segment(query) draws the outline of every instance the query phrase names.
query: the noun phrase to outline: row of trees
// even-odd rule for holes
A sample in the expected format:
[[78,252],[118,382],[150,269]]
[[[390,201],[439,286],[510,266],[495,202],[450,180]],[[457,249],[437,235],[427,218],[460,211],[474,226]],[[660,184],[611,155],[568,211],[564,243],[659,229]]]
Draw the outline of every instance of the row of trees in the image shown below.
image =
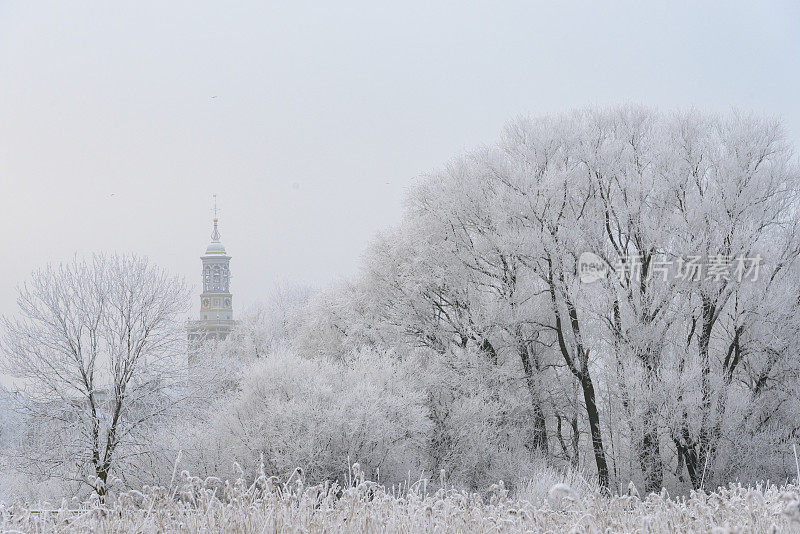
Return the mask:
[[[516,120],[497,143],[454,159],[443,169],[422,177],[410,192],[402,224],[374,239],[355,278],[309,298],[308,290],[285,290],[243,318],[228,341],[206,345],[191,369],[186,364],[181,325],[176,321],[188,301],[183,282],[133,256],[101,256],[39,271],[20,293],[20,317],[3,322],[3,352],[21,387],[15,400],[24,422],[16,464],[32,475],[75,480],[103,497],[112,484],[170,483],[176,457],[196,475],[227,476],[234,461],[253,474],[260,468],[287,477],[299,465],[313,481],[341,477],[353,461],[388,485],[445,472],[449,481],[478,491],[501,478],[512,487],[540,473],[543,465],[592,471],[602,489],[616,489],[634,479],[648,490],[697,488],[733,480],[782,479],[795,473],[791,444],[797,440],[800,325],[800,234],[798,168],[778,122],[747,115],[708,116],[694,111],[668,115],[641,107],[627,106]],[[587,284],[580,256],[588,251],[605,277]]]
[[[710,116],[691,111],[667,116],[635,105],[519,120],[508,126],[501,142],[454,159],[442,170],[423,177],[409,195],[406,218],[399,228],[378,238],[370,250],[359,279],[321,297],[305,334],[313,348],[338,359],[358,346],[395,347],[402,344],[427,347],[435,358],[457,347],[479,349],[495,366],[515,365],[526,389],[532,412],[530,445],[549,458],[579,464],[584,454],[591,458],[601,486],[641,476],[647,491],[657,491],[667,482],[668,470],[694,488],[740,476],[787,475],[785,461],[797,431],[796,409],[800,312],[798,170],[779,123],[748,115]],[[610,275],[595,284],[581,284],[578,259],[586,251],[599,255]],[[710,272],[692,270],[692,265],[714,266]],[[766,472],[763,460],[765,454],[773,463]]]

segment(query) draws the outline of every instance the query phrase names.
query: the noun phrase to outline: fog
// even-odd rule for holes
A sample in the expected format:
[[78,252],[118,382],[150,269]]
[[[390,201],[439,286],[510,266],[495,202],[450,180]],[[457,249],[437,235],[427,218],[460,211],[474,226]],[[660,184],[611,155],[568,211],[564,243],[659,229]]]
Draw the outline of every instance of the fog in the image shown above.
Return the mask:
[[739,3],[720,6],[671,3],[647,11],[635,1],[608,7],[583,2],[557,11],[544,4],[403,2],[401,10],[365,3],[271,5],[191,2],[112,3],[0,3],[0,217],[6,260],[0,263],[0,314],[14,313],[16,289],[37,266],[92,251],[134,251],[182,275],[197,289],[200,279],[200,255],[210,238],[212,193],[219,195],[221,239],[232,256],[233,292],[239,310],[286,281],[325,285],[356,270],[362,250],[376,232],[399,221],[404,191],[416,176],[441,166],[460,151],[496,139],[506,121],[520,114],[558,111],[589,104],[634,101],[667,109],[689,105],[726,112],[731,106],[781,116],[795,144],[800,134],[800,39],[800,5]]

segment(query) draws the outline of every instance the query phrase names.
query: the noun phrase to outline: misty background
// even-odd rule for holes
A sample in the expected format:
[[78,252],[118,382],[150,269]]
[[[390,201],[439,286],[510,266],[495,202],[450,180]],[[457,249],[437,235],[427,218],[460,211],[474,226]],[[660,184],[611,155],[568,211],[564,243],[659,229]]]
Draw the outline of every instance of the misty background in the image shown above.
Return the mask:
[[781,116],[796,147],[800,138],[800,5],[789,3],[616,3],[612,6],[577,1],[568,8],[518,2],[477,4],[405,2],[398,8],[362,3],[272,5],[191,1],[119,3],[0,2],[0,220],[5,258],[0,264],[0,314],[16,313],[15,290],[36,267],[92,251],[133,251],[185,277],[199,294],[200,260],[211,233],[211,196],[219,195],[222,240],[232,257],[234,308],[240,311],[286,281],[322,286],[355,272],[364,247],[376,232],[399,222],[405,189],[416,176],[441,166],[459,152],[496,139],[506,121],[520,114],[551,112],[592,104],[631,101],[666,108],[694,105],[706,110],[728,111],[731,106]]

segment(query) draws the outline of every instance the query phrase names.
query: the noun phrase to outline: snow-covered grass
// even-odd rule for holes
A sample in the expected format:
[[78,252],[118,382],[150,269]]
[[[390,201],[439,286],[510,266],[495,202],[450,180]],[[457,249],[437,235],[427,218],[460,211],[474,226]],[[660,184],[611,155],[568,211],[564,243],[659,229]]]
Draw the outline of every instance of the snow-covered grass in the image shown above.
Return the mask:
[[800,487],[794,485],[747,488],[734,485],[711,493],[697,492],[687,497],[672,499],[665,493],[639,498],[632,486],[626,495],[605,497],[596,492],[582,493],[562,482],[554,485],[542,502],[510,498],[502,483],[494,485],[489,495],[484,497],[447,488],[426,494],[422,481],[402,491],[388,489],[365,479],[355,464],[351,484],[343,488],[335,484],[305,485],[300,470],[284,481],[262,475],[248,483],[242,478],[233,482],[211,478],[203,480],[183,473],[182,480],[171,488],[147,488],[122,494],[110,505],[88,502],[77,508],[33,509],[22,504],[0,505],[0,531],[45,532],[362,532],[664,532],[744,532],[800,531]]

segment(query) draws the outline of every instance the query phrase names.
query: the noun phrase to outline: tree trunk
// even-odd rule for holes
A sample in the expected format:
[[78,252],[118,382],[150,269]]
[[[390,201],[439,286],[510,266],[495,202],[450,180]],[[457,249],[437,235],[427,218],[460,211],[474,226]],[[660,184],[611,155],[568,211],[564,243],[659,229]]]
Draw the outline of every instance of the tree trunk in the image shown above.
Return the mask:
[[597,468],[599,485],[604,492],[608,492],[609,482],[609,473],[603,444],[595,393],[593,383],[587,369],[587,372],[583,373],[580,381],[583,392],[590,429],[593,450]]
[[106,499],[107,493],[107,486],[108,470],[103,468],[96,470],[96,475],[100,482],[99,484],[95,483],[95,490],[98,496],[100,504],[104,504]]
[[545,416],[539,398],[539,393],[534,375],[534,367],[528,344],[521,340],[518,344],[518,350],[525,375],[526,384],[530,395],[534,414],[533,427],[534,431],[533,446],[534,450],[539,450],[546,455],[548,454],[548,439]]
[[604,492],[608,492],[609,476],[607,463],[603,445],[595,393],[589,370],[589,351],[583,347],[577,310],[569,298],[565,297],[565,303],[568,312],[569,322],[575,342],[575,357],[571,356],[565,337],[563,324],[557,301],[556,288],[553,277],[552,264],[548,261],[550,269],[548,281],[555,322],[555,328],[559,348],[566,363],[571,372],[580,383],[583,391],[587,415],[589,420],[592,443],[598,474],[598,481],[601,488]]
[[643,436],[639,443],[639,460],[643,475],[645,487],[645,491],[649,493],[653,492],[657,493],[663,488],[663,465],[660,453],[660,448],[657,424],[655,422],[657,415],[657,411],[650,402],[645,414]]
[[702,483],[696,443],[692,439],[689,432],[687,419],[688,415],[684,409],[682,416],[682,422],[679,435],[672,437],[676,446],[679,462],[679,474],[683,464],[685,464],[689,477],[691,485],[693,489],[699,489]]
[[[702,296],[700,331],[698,335],[698,354],[701,364],[701,401],[700,412],[702,420],[698,440],[692,440],[688,425],[688,415],[684,409],[683,418],[679,435],[675,440],[678,450],[678,454],[683,457],[691,483],[693,489],[700,489],[704,482],[704,472],[712,447],[713,433],[709,428],[711,417],[710,365],[709,348],[711,335],[714,324],[715,306],[708,297]],[[692,333],[695,327],[693,323]]]
[[[496,351],[494,347],[488,338],[484,338],[480,345],[480,350],[484,352],[488,357],[490,361],[493,365],[498,365],[498,356]],[[466,340],[463,345],[466,346]]]
[[663,463],[660,452],[658,417],[658,408],[653,401],[652,396],[657,380],[656,371],[657,367],[652,354],[646,352],[639,356],[645,367],[647,388],[650,394],[645,401],[647,405],[644,415],[642,438],[639,442],[639,459],[645,485],[645,491],[649,493],[653,492],[659,493],[663,486]]

